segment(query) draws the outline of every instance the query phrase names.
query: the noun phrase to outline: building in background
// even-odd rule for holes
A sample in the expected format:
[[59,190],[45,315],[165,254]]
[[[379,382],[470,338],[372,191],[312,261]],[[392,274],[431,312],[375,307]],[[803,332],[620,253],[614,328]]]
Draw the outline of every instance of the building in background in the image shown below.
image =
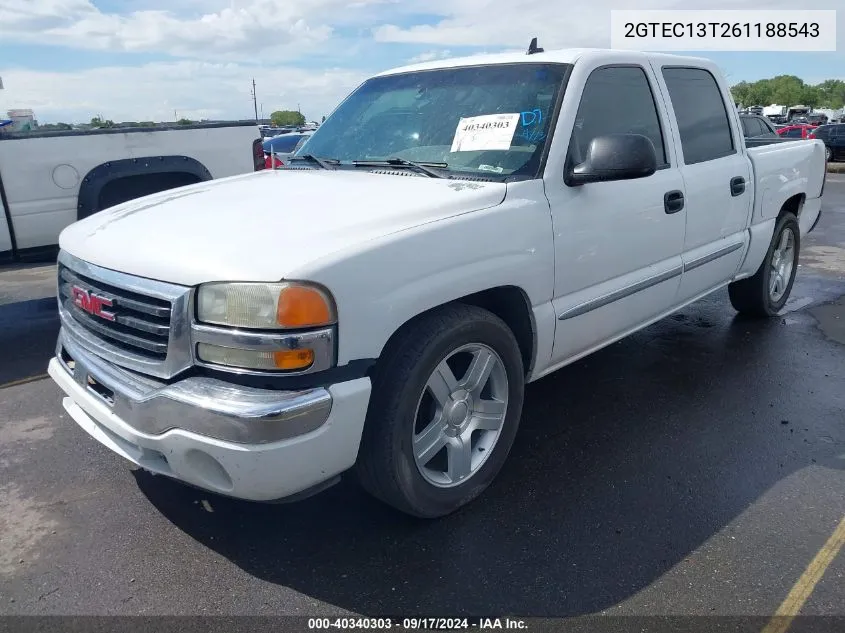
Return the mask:
[[37,122],[34,117],[34,112],[30,109],[14,109],[7,112],[8,119],[12,121],[10,128],[12,132],[28,131],[38,126]]

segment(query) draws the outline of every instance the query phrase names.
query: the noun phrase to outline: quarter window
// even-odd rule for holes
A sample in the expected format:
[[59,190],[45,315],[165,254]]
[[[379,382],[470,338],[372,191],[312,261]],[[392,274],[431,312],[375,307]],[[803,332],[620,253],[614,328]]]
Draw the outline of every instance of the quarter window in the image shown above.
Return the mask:
[[690,165],[723,157],[736,153],[725,103],[715,78],[707,70],[692,68],[663,68],[663,74],[678,124],[685,164]]
[[570,160],[576,165],[585,159],[590,144],[596,137],[613,134],[635,133],[643,135],[651,140],[655,148],[658,166],[667,165],[663,136],[653,94],[646,75],[642,67],[605,67],[593,71],[587,81],[583,91],[570,144]]

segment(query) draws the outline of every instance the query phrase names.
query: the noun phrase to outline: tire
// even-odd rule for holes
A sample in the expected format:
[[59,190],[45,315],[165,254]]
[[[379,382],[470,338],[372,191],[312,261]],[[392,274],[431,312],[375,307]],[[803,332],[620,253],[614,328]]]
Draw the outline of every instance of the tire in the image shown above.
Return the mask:
[[[732,305],[740,314],[756,317],[774,317],[785,305],[791,292],[797,272],[800,249],[800,229],[795,215],[791,213],[784,213],[777,222],[772,240],[762,264],[754,276],[729,284],[729,294]],[[778,292],[773,292],[772,275],[780,262],[788,265],[788,279],[777,285]],[[783,240],[790,240],[784,236],[791,232],[793,244],[792,249],[778,257]]]
[[832,150],[829,146],[825,146],[825,158],[827,162],[833,162]]
[[[504,322],[492,313],[475,306],[452,304],[420,317],[406,326],[388,345],[378,363],[373,378],[373,388],[357,464],[359,480],[370,494],[403,512],[420,518],[435,518],[450,514],[479,496],[500,471],[513,444],[522,411],[525,377],[521,353],[514,335]],[[488,358],[492,369],[477,388],[455,391],[454,387],[473,374],[460,365]],[[444,364],[451,364],[447,377],[456,379],[447,390],[427,386],[447,384],[435,381]],[[491,416],[483,425],[499,425],[499,431],[475,429],[485,415]],[[429,452],[423,451],[424,430],[431,431]],[[465,415],[463,431],[457,423]],[[441,473],[437,468],[445,463],[447,470]],[[441,449],[435,449],[441,441],[448,441]]]

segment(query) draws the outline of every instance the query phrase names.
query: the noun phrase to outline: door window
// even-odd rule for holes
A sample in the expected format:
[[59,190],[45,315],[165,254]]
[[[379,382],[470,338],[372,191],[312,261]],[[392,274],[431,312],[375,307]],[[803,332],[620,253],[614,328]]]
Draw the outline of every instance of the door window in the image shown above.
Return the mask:
[[613,134],[641,134],[650,139],[655,147],[658,166],[668,165],[661,127],[653,94],[644,69],[634,66],[601,67],[590,74],[583,91],[570,144],[570,160],[576,165],[585,159],[590,144],[596,137]]
[[685,164],[689,165],[723,157],[736,153],[725,103],[718,85],[711,73],[704,69],[667,67],[662,70],[678,124]]

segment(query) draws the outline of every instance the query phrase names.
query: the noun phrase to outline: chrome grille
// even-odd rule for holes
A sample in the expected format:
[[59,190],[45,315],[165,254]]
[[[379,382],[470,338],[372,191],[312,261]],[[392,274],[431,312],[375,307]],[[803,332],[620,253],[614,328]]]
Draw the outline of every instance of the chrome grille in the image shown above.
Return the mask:
[[[59,281],[58,296],[64,307],[74,319],[87,329],[117,346],[159,360],[166,359],[169,338],[171,314],[171,302],[164,300],[145,296],[98,281],[72,271],[63,264],[58,264]],[[107,309],[115,320],[107,320],[90,314],[74,304],[72,288],[79,288],[96,296],[107,298],[111,304]]]
[[58,257],[57,290],[62,331],[72,342],[115,364],[158,378],[171,378],[191,366],[193,361],[191,352],[189,307],[191,300],[191,288],[139,277],[100,267],[76,258],[62,250]]

